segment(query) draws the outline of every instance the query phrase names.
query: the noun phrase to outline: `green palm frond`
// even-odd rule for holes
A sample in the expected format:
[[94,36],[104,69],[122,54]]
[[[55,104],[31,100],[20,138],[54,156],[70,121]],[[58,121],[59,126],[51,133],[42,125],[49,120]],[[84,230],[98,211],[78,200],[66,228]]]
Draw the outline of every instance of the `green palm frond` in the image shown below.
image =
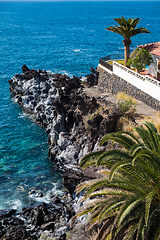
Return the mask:
[[146,201],[145,216],[145,221],[146,227],[148,225],[148,221],[150,212],[151,205],[155,195],[156,195],[157,191],[157,189],[158,191],[160,186],[157,185],[153,190],[154,191],[149,192],[146,197]]
[[126,191],[117,190],[110,188],[112,189],[106,188],[103,189],[98,191],[94,191],[94,192],[90,194],[90,198],[97,196],[109,196],[107,197],[114,196],[112,197],[116,196],[118,197],[121,196],[127,196],[128,194],[128,192]]
[[122,146],[127,150],[129,150],[131,147],[132,146],[135,144],[135,141],[129,137],[128,137],[122,134],[127,132],[117,132],[119,133],[114,133],[108,134],[102,138],[100,142],[100,146],[101,146],[106,142],[109,140],[119,143]]
[[138,205],[142,203],[143,201],[144,203],[144,196],[142,195],[136,196],[138,195],[133,195],[128,198],[127,199],[122,207],[122,210],[121,208],[120,213],[118,217],[118,221],[117,222],[118,226],[122,225],[122,224],[126,217],[127,216],[131,214],[131,210],[132,211],[137,208],[138,208]]
[[152,150],[157,151],[158,151],[159,147],[160,143],[159,145],[160,139],[160,134],[158,134],[157,130],[154,124],[150,122],[144,122],[143,124],[147,127],[149,136],[152,144],[151,147],[152,145]]
[[[132,164],[133,166],[137,160],[138,162],[137,164],[141,161],[146,163],[148,167],[149,166],[152,167],[152,168],[154,172],[159,171],[160,171],[160,158],[159,154],[157,154],[153,151],[151,151],[147,149],[139,151],[133,159]],[[142,159],[144,160],[141,160]]]
[[97,159],[97,166],[98,166],[102,165],[107,167],[111,166],[117,162],[117,161],[128,160],[128,162],[131,162],[132,160],[132,156],[127,152],[123,150],[119,150],[115,149],[117,150],[109,150],[100,155]]
[[108,186],[108,181],[109,183],[108,179],[104,178],[104,179],[98,181],[90,186],[88,186],[87,190],[86,188],[85,196],[86,198],[89,197],[89,196],[92,192],[104,187]]
[[145,127],[139,126],[137,127],[134,128],[134,129],[139,135],[143,142],[146,146],[147,148],[151,148],[151,142],[150,144],[149,134],[147,130],[148,129],[143,128]]
[[130,150],[130,155],[131,153],[132,157],[136,156],[136,154],[142,150],[147,149],[147,148],[143,143],[140,143],[133,145]]
[[140,20],[140,18],[133,18],[135,19],[129,18],[128,20],[126,19],[122,16],[121,18],[114,18],[114,19],[119,25],[120,26],[116,25],[114,26],[116,27],[110,26],[109,27],[105,29],[113,32],[116,33],[117,33],[124,37],[125,38],[131,38],[131,37],[136,35],[140,33],[151,33],[147,29],[142,27],[136,28],[136,27],[138,24]]
[[[84,168],[91,165],[103,166],[104,170],[104,178],[82,183],[77,187],[77,192],[84,191],[84,200],[88,199],[81,214],[89,214],[89,219],[91,226],[97,223],[104,224],[100,230],[96,240],[106,239],[104,238],[110,236],[112,240],[118,240],[122,239],[133,240],[159,240],[160,234],[160,135],[153,123],[144,122],[142,126],[135,127],[135,131],[140,136],[136,137],[131,133],[122,131],[117,133],[112,133],[103,137],[100,143],[102,146],[105,142],[110,141],[116,142],[123,148],[119,149],[105,150],[89,154],[82,159],[80,163]],[[130,18],[128,24],[136,24]],[[125,24],[125,20],[123,18],[121,23]]]
[[76,192],[77,194],[81,192],[85,189],[86,189],[91,186],[97,182],[97,180],[89,180],[91,181],[86,181],[82,183],[79,184],[76,188]]
[[111,213],[115,211],[116,213],[117,209],[119,209],[124,202],[124,199],[120,200],[121,199],[115,199],[115,201],[104,207],[99,215],[99,220],[100,224],[103,220],[104,219],[105,219],[107,214],[111,212]]
[[79,165],[84,168],[89,166],[90,165],[94,165],[96,162],[97,157],[98,157],[106,151],[102,150],[101,151],[93,152],[90,153],[82,158]]
[[127,131],[121,131],[117,132],[120,134],[124,134],[134,140],[135,140],[136,143],[140,143],[139,139],[132,133]]
[[150,122],[143,122],[144,126],[145,125],[147,129],[146,130],[143,126],[137,127],[136,126],[135,130],[140,136],[146,146],[152,150],[157,151],[159,147],[159,143],[160,135],[158,133],[156,128],[154,124]]
[[127,160],[123,160],[125,161],[116,162],[118,163],[114,164],[110,171],[109,178],[110,182],[112,180],[115,173],[118,169],[122,168],[127,165],[131,164],[132,163]]

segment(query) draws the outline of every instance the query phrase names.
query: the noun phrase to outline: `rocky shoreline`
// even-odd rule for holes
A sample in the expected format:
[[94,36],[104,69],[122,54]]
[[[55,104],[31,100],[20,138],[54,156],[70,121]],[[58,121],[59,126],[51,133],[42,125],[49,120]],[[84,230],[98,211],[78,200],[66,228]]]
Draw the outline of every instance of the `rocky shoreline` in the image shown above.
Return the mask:
[[91,74],[86,76],[85,78],[77,77],[70,78],[63,74],[55,74],[40,70],[30,70],[25,64],[22,68],[23,74],[16,74],[12,79],[8,81],[10,85],[10,90],[18,104],[22,107],[24,111],[28,113],[36,123],[44,127],[48,134],[49,156],[52,162],[58,166],[63,178],[63,185],[67,188],[68,192],[65,199],[61,199],[55,196],[52,200],[50,204],[43,204],[39,206],[26,208],[20,213],[16,214],[14,210],[0,213],[0,239],[37,239],[41,237],[45,234],[53,239],[66,239],[66,235],[72,225],[71,222],[74,217],[76,209],[74,207],[78,199],[75,195],[75,189],[78,184],[83,181],[100,177],[100,173],[94,167],[83,170],[78,167],[80,160],[83,156],[91,151],[95,151],[99,149],[99,141],[102,136],[110,132],[115,130],[118,116],[116,107],[105,101],[105,98],[99,97],[90,97],[85,94],[83,90],[84,89],[83,80],[89,86],[97,85],[98,79],[98,73],[91,67]]

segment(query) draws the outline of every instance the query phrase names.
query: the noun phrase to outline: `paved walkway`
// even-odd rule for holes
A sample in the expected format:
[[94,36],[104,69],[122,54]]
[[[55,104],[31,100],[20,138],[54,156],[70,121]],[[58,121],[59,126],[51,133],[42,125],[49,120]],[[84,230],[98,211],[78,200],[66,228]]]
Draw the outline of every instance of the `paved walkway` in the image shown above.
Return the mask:
[[[88,96],[92,96],[96,97],[101,96],[105,96],[106,100],[108,100],[114,103],[117,103],[118,101],[116,97],[116,95],[110,94],[112,93],[106,92],[104,93],[98,90],[97,87],[93,87],[89,88],[86,87],[85,86],[84,91]],[[152,117],[158,112],[146,104],[136,99],[137,104],[136,109],[137,109],[137,113],[143,115]]]

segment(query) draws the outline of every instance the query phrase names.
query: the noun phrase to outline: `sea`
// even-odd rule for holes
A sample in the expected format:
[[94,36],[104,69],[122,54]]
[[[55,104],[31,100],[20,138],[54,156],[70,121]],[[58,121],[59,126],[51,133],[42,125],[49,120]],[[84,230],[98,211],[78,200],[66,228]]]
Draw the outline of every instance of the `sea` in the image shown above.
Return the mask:
[[123,16],[126,18],[140,18],[141,20],[138,26],[146,27],[150,32],[150,34],[140,34],[132,38],[131,51],[139,45],[160,41],[160,1],[73,1],[69,2],[65,1],[14,1],[0,1],[0,210],[13,208],[19,211],[24,207],[37,204],[43,202],[48,202],[56,194],[61,195],[65,190],[63,186],[61,176],[57,168],[50,161],[48,157],[48,150],[47,135],[44,129],[34,123],[26,113],[19,107],[10,94],[8,80],[18,73],[22,73],[21,67],[25,64],[31,69],[44,69],[56,73],[66,74],[70,77],[74,76],[85,76],[90,73],[91,67],[96,68],[99,62],[99,58],[113,54],[124,54],[123,38],[117,34],[105,30],[106,27],[112,26],[116,23],[113,19]]

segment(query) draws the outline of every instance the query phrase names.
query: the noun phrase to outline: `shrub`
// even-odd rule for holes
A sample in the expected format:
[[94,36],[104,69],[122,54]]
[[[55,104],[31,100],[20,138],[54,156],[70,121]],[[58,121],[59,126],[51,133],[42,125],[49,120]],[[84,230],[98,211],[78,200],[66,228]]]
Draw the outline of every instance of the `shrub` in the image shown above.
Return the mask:
[[127,64],[130,68],[131,65],[138,70],[136,71],[139,72],[143,69],[145,69],[147,65],[150,65],[153,61],[152,57],[150,53],[147,49],[142,49],[136,48],[138,49],[134,50],[130,57],[130,59],[129,59]]
[[136,107],[136,103],[133,102],[132,99],[128,99],[130,100],[119,101],[121,100],[118,101],[119,115],[122,116],[127,114],[131,114],[135,113],[136,110],[135,105]]

